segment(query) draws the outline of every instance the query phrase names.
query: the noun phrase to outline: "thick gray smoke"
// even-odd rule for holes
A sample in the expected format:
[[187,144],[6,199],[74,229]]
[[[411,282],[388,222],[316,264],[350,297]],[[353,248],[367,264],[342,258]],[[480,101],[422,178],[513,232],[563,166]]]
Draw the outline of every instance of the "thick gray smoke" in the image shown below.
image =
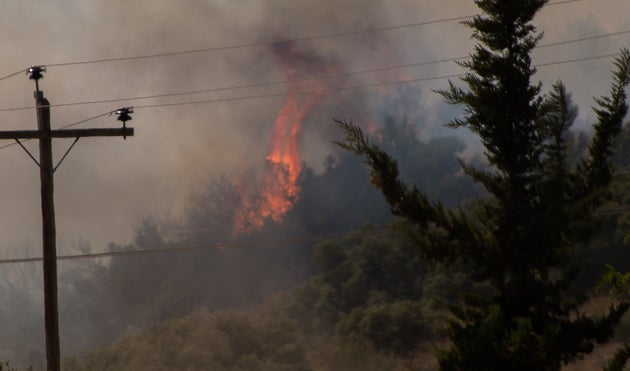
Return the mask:
[[[4,3],[0,16],[0,77],[34,65],[143,55],[248,44],[253,46],[154,58],[50,67],[39,85],[53,105],[248,85],[285,79],[270,50],[271,41],[401,25],[476,14],[473,2],[460,0],[208,0],[100,1],[62,0],[47,2],[27,0]],[[224,174],[229,181],[264,167],[272,125],[286,97],[282,96],[231,100],[238,97],[283,94],[286,90],[284,83],[190,95],[52,108],[52,126],[56,128],[127,105],[138,106],[131,123],[137,134],[125,141],[120,138],[81,139],[56,173],[56,211],[60,254],[80,252],[89,243],[94,251],[103,251],[110,240],[123,246],[132,242],[143,219],[186,220],[195,209],[197,223],[214,221],[210,210],[191,207],[191,194],[203,206],[204,189]],[[453,21],[428,25],[297,41],[294,46],[302,52],[335,62],[343,76],[325,80],[328,87],[378,84],[369,88],[336,90],[326,94],[307,115],[301,137],[302,157],[306,165],[304,197],[288,217],[298,233],[323,233],[359,227],[365,220],[353,215],[340,215],[344,222],[336,224],[324,215],[311,213],[313,206],[341,205],[325,187],[351,188],[354,173],[335,167],[342,163],[331,141],[339,138],[330,117],[352,119],[368,130],[384,126],[385,116],[417,125],[413,131],[424,139],[454,134],[441,126],[459,110],[445,105],[431,90],[446,87],[445,79],[393,85],[377,85],[383,81],[409,80],[461,73],[454,62],[354,74],[350,72],[466,56],[473,45],[467,29]],[[35,163],[16,145],[0,150],[0,257],[40,256],[39,178]],[[542,44],[625,30],[627,0],[585,1],[547,7],[536,21],[540,29],[546,32]],[[537,76],[547,84],[558,78],[563,79],[581,109],[580,123],[588,123],[592,115],[586,108],[608,86],[610,61],[600,60],[541,67]],[[617,52],[628,40],[627,34],[544,48],[535,51],[534,63],[545,63]],[[37,300],[24,304],[21,318],[14,318],[15,311],[4,311],[14,324],[4,340],[28,331],[34,337],[23,347],[34,354],[17,354],[25,359],[41,357],[41,323],[26,318],[41,317]],[[10,308],[17,308],[22,292],[38,298],[40,266],[7,269],[4,291],[15,294]],[[22,74],[0,81],[0,108],[32,106],[34,85]],[[36,128],[34,109],[0,112],[3,130]],[[471,158],[476,148],[465,133],[459,134],[466,145],[454,140],[429,142],[449,155],[451,148]],[[104,281],[109,277],[101,264],[67,268],[73,279],[97,272]],[[89,121],[77,127],[112,127],[118,125],[113,115]],[[216,103],[140,108],[144,105],[185,102],[194,100],[224,100]],[[57,140],[53,148],[58,160],[72,141]],[[374,218],[385,218],[387,211],[383,204],[374,204]],[[357,200],[372,191],[358,184]],[[65,317],[78,315],[72,302]],[[237,303],[240,298],[220,297],[219,301]],[[31,141],[25,145],[35,154],[38,146]],[[216,232],[230,235],[223,224]],[[215,226],[198,225],[200,229],[214,230]],[[120,264],[133,266],[134,260]]]
[[[381,27],[474,14],[473,2],[428,0],[364,1],[357,0],[325,1],[93,1],[64,0],[44,3],[29,0],[4,4],[0,20],[3,74],[13,72],[31,65],[137,55],[233,45]],[[180,215],[190,194],[219,174],[237,174],[251,164],[264,163],[270,128],[284,97],[266,98],[137,110],[133,122],[138,134],[126,141],[115,139],[81,140],[57,173],[56,182],[58,233],[62,241],[90,240],[101,249],[109,240],[130,241],[134,226],[145,216]],[[266,45],[160,58],[49,68],[41,87],[53,104],[181,92],[283,79]],[[431,25],[303,41],[298,46],[339,62],[345,72],[467,55],[472,43],[464,26],[451,22]],[[37,169],[18,146],[0,150],[0,167],[3,171],[0,226],[4,249],[28,243],[38,246],[40,225]],[[549,7],[539,17],[540,28],[546,31],[545,41],[557,41],[620,30],[625,21],[618,10],[626,8],[623,0],[610,0],[597,5],[595,14],[589,1]],[[353,99],[337,105],[350,91],[335,92],[314,110],[305,127],[303,155],[308,164],[319,169],[330,148],[332,115],[363,120],[359,115],[374,109],[374,101],[360,98],[388,91],[387,86],[352,91]],[[160,99],[53,108],[53,126],[57,127],[123,106],[280,93],[285,89],[280,85]],[[605,89],[610,64],[596,61],[540,68],[541,78],[564,78],[580,106],[589,107],[591,97]],[[460,71],[452,62],[413,68],[358,74],[330,81],[338,85],[370,84],[374,82],[452,74]],[[628,37],[620,36],[544,49],[536,53],[536,63],[616,51]],[[428,134],[443,134],[442,121],[451,113],[429,89],[443,87],[446,80],[417,83],[423,91],[421,107],[432,120],[418,131]],[[0,82],[0,107],[32,106],[33,83],[20,75]],[[2,113],[3,129],[33,128],[36,122],[33,110]],[[84,123],[81,127],[117,125],[112,116]],[[70,142],[57,141],[54,149],[58,159]]]

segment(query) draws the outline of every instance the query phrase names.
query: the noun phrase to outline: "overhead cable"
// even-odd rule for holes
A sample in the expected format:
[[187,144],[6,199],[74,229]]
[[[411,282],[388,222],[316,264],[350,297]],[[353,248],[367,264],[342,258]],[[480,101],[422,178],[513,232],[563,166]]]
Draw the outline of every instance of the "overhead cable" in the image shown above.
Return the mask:
[[[208,244],[189,246],[175,246],[154,248],[119,250],[96,253],[65,255],[61,255],[57,257],[59,261],[104,258],[123,256],[152,254],[167,253],[180,253],[204,250],[224,250],[238,248],[271,246],[284,245],[297,243],[314,242],[333,239],[337,240],[352,237],[362,237],[396,233],[390,229],[377,229],[369,231],[356,231],[332,234],[310,235],[291,237],[279,239],[255,240],[214,244]],[[42,257],[30,257],[28,258],[1,259],[0,264],[9,264],[35,262],[42,261]]]
[[[479,14],[458,16],[425,21],[364,29],[320,34],[301,37],[279,39],[222,46],[193,49],[187,50],[156,53],[131,56],[115,57],[51,63],[45,65],[49,67],[57,67],[101,63],[134,60],[190,54],[195,54],[226,50],[239,49],[268,45],[274,43],[280,43],[297,42],[346,36],[370,33],[384,32],[395,30],[456,21],[460,21],[474,17]],[[550,3],[547,6],[559,5],[584,1],[585,0],[564,0]],[[0,78],[0,80],[12,77],[25,71],[25,69],[20,70]]]
[[[247,87],[278,84],[282,82],[274,81],[272,82],[260,83],[230,87],[224,87],[190,91],[118,98],[51,104],[50,107],[61,107],[98,104],[167,97],[188,95],[238,89]],[[462,73],[424,77],[412,79],[403,79],[372,83],[333,87],[321,89],[305,90],[300,90],[292,92],[297,94],[318,93],[324,93],[338,91],[408,83],[445,79],[459,77],[465,75]],[[163,106],[174,106],[190,104],[226,102],[234,101],[286,96],[287,92],[276,93],[228,97],[180,102],[156,104],[140,105],[134,106],[137,108],[143,108]],[[604,54],[535,64],[534,67],[542,67],[593,60],[615,57],[620,55],[620,53],[610,53]],[[0,108],[0,112],[34,109],[36,106],[25,106],[21,107],[14,107]],[[333,77],[337,75],[323,75],[317,77],[305,78],[302,80],[316,80]],[[413,64],[379,68],[379,70],[409,67]],[[338,75],[345,75],[362,73],[367,71],[356,71]],[[437,63],[437,61],[432,61],[428,62],[419,62],[419,64],[432,63]],[[283,80],[284,84],[289,81]]]

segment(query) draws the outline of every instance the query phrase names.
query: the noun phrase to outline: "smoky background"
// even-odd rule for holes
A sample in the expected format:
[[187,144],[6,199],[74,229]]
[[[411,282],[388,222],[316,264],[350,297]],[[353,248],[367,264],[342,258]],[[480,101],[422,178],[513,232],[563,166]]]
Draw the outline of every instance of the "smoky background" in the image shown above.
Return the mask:
[[[425,143],[427,153],[443,152],[419,171],[413,169],[420,154],[409,154],[416,141],[401,142],[401,133],[389,133],[399,141],[384,143],[402,158],[410,157],[405,176],[425,186],[434,198],[450,197],[451,206],[479,190],[465,188],[439,193],[439,178],[457,176],[456,156],[474,160],[480,148],[467,132],[454,132],[441,126],[460,111],[443,103],[431,90],[446,87],[447,79],[339,90],[335,88],[455,74],[462,71],[452,62],[355,74],[350,72],[468,55],[474,44],[466,28],[454,21],[436,24],[297,41],[293,47],[300,53],[336,66],[341,76],[320,80],[325,92],[306,114],[299,137],[300,156],[304,166],[299,180],[301,195],[280,223],[271,223],[260,230],[236,237],[232,233],[233,213],[240,199],[233,188],[235,180],[247,181],[254,190],[266,170],[273,125],[286,99],[287,83],[170,97],[57,107],[52,107],[52,126],[56,128],[124,106],[154,105],[201,100],[224,100],[214,103],[138,108],[131,122],[137,133],[132,139],[81,139],[55,175],[55,195],[59,254],[221,243],[347,232],[370,223],[379,228],[390,220],[387,208],[370,185],[359,161],[341,152],[330,142],[340,138],[331,118],[352,119],[367,131],[383,129],[388,121],[412,124],[414,138]],[[62,0],[44,3],[28,0],[4,4],[0,17],[2,75],[38,64],[50,64],[248,44],[255,46],[153,58],[50,67],[39,85],[53,105],[247,85],[287,79],[273,54],[273,41],[377,28],[476,14],[473,2],[425,0],[261,1],[90,1]],[[63,353],[82,352],[152,322],[187,313],[197,307],[229,309],[260,303],[313,274],[309,241],[283,246],[113,258],[60,263]],[[0,254],[5,258],[40,256],[41,226],[38,171],[30,159],[17,145],[0,150]],[[11,351],[7,356],[27,364],[43,357],[43,318],[39,264],[1,265],[5,298],[0,313],[6,325],[0,347]],[[623,0],[599,2],[586,1],[545,8],[536,23],[545,33],[542,43],[623,30]],[[538,74],[547,86],[557,78],[563,79],[581,110],[578,124],[585,128],[594,116],[587,108],[608,86],[610,66],[604,59],[540,68]],[[536,50],[534,64],[616,52],[628,38],[613,37]],[[0,107],[32,107],[34,86],[23,74],[0,82]],[[35,128],[34,109],[0,112],[4,130]],[[118,125],[114,116],[103,116],[80,127]],[[57,160],[71,142],[56,140],[53,150]],[[155,312],[157,295],[168,303]],[[277,95],[262,98],[229,100],[243,96]],[[35,142],[25,144],[32,152],[38,151]],[[307,81],[295,83],[308,90]],[[172,289],[172,296],[159,296]]]

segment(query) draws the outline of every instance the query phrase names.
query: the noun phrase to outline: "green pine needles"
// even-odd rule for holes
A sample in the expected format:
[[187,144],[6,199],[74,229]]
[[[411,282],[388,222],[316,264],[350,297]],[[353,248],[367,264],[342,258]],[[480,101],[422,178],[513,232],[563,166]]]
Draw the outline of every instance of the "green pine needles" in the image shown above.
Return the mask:
[[478,202],[476,215],[450,210],[437,203],[430,202],[424,193],[400,180],[396,161],[367,138],[359,128],[351,123],[337,120],[345,138],[336,144],[362,156],[370,169],[372,182],[384,195],[393,213],[404,220],[422,255],[428,261],[449,265],[463,261],[470,281],[486,285],[488,289],[464,294],[460,302],[451,306],[452,317],[448,325],[450,347],[438,353],[440,367],[445,370],[558,370],[565,364],[593,350],[594,346],[609,339],[615,326],[629,307],[624,303],[612,306],[608,314],[600,318],[592,318],[579,313],[581,299],[567,294],[567,289],[576,276],[575,247],[587,236],[594,210],[601,202],[600,191],[610,183],[613,171],[609,159],[612,147],[628,109],[625,90],[630,82],[630,51],[624,49],[615,62],[612,85],[609,95],[596,99],[594,134],[585,157],[576,164],[567,158],[571,125],[576,117],[576,109],[562,83],[555,83],[548,93],[543,93],[541,84],[531,82],[535,69],[531,63],[530,53],[542,36],[531,22],[547,0],[475,0],[484,13],[465,22],[477,44],[468,61],[459,63],[468,70],[463,79],[464,89],[451,82],[449,88],[439,92],[447,102],[464,107],[463,114],[448,124],[452,128],[465,127],[478,136],[485,148],[485,155],[491,170],[479,169],[462,162],[463,171],[485,187],[491,196]]

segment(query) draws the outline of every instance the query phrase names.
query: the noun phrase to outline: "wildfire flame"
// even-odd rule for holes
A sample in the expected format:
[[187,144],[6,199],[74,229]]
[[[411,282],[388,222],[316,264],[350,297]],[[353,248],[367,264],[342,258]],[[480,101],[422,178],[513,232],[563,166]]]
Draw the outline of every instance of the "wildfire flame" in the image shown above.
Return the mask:
[[298,182],[302,167],[302,162],[299,145],[299,136],[305,118],[316,102],[323,96],[322,92],[303,93],[299,91],[321,89],[325,84],[320,80],[310,80],[300,79],[298,74],[322,74],[332,72],[336,67],[317,57],[296,51],[292,43],[282,42],[273,45],[273,53],[276,61],[287,81],[287,97],[274,123],[270,149],[266,157],[267,169],[260,185],[258,184],[254,193],[248,192],[242,187],[237,187],[241,196],[241,207],[235,214],[233,229],[235,235],[252,232],[261,229],[267,221],[281,222],[284,216],[293,206],[299,197],[300,188]]

